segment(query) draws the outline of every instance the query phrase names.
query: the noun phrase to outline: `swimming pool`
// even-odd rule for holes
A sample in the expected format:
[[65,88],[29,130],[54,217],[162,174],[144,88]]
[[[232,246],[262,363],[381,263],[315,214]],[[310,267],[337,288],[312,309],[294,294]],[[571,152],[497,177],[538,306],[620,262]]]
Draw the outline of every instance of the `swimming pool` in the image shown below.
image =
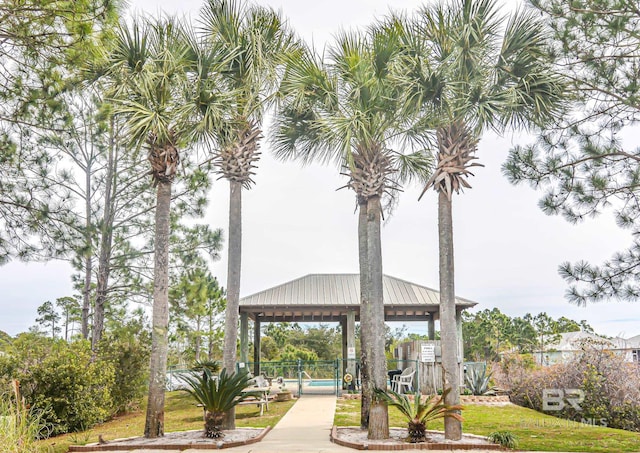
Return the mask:
[[335,384],[335,380],[315,380],[307,383],[305,384],[311,387],[333,387],[337,384]]
[[[335,381],[331,379],[319,380],[314,380],[302,379],[302,386],[315,387],[335,387]],[[298,380],[285,380],[286,387],[290,388],[298,385]]]

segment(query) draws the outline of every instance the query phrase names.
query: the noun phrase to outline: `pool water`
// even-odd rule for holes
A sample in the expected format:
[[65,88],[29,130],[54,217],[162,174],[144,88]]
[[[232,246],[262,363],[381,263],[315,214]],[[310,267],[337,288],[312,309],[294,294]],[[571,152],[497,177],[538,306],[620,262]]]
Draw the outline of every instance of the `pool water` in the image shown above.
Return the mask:
[[[303,379],[302,384],[309,387],[335,387],[335,381],[331,379],[323,380],[314,380],[310,381],[307,379]],[[297,386],[298,382],[297,380],[285,380],[285,382],[287,387]]]
[[315,380],[307,384],[308,386],[315,387],[334,387],[335,385],[335,381],[333,380]]

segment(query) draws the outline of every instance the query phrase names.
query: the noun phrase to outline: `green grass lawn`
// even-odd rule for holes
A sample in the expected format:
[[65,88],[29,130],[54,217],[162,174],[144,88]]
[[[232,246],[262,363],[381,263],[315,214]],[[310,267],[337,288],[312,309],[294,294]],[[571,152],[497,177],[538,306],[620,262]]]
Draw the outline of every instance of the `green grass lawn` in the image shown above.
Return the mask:
[[[84,444],[98,441],[98,435],[102,435],[104,440],[138,436],[143,435],[145,420],[145,412],[142,410],[138,412],[122,416],[83,432],[64,435],[49,439],[40,443],[42,452],[63,453],[68,452],[68,446],[74,444]],[[203,429],[202,409],[197,407],[193,398],[185,392],[167,392],[165,404],[165,432],[182,431],[198,429]],[[236,408],[236,427],[259,427],[274,426],[297,400],[292,400],[285,402],[269,402],[269,409],[260,417],[258,405],[241,405]]]
[[[464,419],[463,428],[464,432],[473,434],[486,435],[494,431],[509,431],[516,435],[519,442],[518,449],[539,451],[588,452],[640,452],[640,434],[627,431],[583,424],[560,419],[518,406],[494,406],[466,405],[462,415]],[[334,421],[337,426],[359,426],[360,400],[339,400]],[[406,423],[396,408],[390,408],[390,426],[405,427]],[[443,430],[442,420],[429,425],[428,429]]]

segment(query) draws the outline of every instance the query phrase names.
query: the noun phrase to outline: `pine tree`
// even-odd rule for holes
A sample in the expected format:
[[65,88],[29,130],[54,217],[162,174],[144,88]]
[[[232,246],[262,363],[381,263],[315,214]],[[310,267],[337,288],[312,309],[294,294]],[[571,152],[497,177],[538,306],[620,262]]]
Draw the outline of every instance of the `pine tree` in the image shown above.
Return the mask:
[[638,200],[640,177],[640,149],[633,140],[624,140],[622,135],[640,119],[640,66],[637,61],[640,56],[640,10],[636,0],[530,0],[550,24],[554,37],[554,48],[559,58],[557,69],[571,79],[570,89],[566,95],[574,100],[574,108],[554,129],[541,135],[533,146],[513,148],[503,169],[510,181],[516,184],[527,182],[544,192],[540,205],[544,213],[562,216],[570,222],[576,223],[604,212],[612,212],[619,227],[633,231],[634,240],[628,249],[614,254],[612,258],[601,265],[595,265],[582,261],[573,264],[566,262],[560,265],[559,272],[569,284],[567,300],[580,305],[610,299],[637,300],[640,296],[640,242],[636,235],[640,229],[640,204]]
[[51,116],[61,112],[58,96],[76,81],[84,63],[108,35],[117,17],[118,1],[96,1],[10,0],[0,3],[0,22],[2,26],[2,44],[0,48],[0,113],[0,194],[0,264],[14,257],[26,260],[45,259],[65,254],[63,237],[74,218],[64,199],[46,178],[56,159],[45,150],[34,148],[26,152],[22,144],[50,126]]

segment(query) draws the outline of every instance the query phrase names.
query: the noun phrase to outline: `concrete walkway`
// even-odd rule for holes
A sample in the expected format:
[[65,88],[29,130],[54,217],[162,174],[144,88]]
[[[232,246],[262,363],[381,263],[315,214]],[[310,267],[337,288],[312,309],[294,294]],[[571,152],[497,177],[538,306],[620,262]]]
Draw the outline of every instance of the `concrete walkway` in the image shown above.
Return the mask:
[[[261,442],[243,447],[224,449],[230,453],[254,453],[305,452],[321,453],[326,452],[353,452],[353,450],[333,444],[330,440],[330,433],[333,423],[336,405],[336,397],[331,395],[305,395],[299,399],[280,421],[265,437]],[[189,453],[196,453],[196,450],[188,450]]]

